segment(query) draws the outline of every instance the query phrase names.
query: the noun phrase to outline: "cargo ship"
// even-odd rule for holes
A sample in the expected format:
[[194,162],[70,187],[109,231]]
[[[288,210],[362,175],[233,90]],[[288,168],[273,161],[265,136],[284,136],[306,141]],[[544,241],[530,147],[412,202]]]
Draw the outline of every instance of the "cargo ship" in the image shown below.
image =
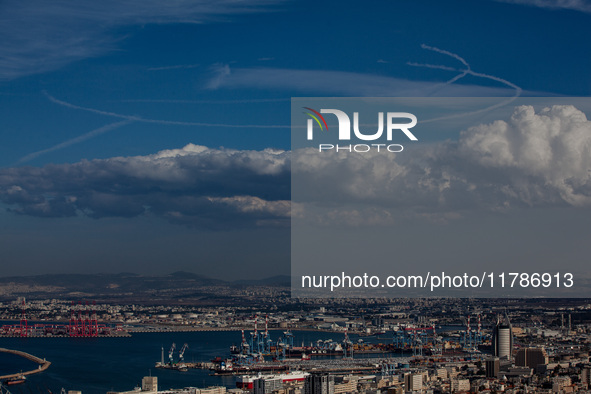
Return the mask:
[[253,389],[254,381],[261,378],[280,378],[282,381],[282,383],[297,381],[304,381],[309,374],[309,373],[301,371],[291,371],[291,372],[275,374],[264,374],[246,375],[238,376],[236,384],[237,387],[243,389]]

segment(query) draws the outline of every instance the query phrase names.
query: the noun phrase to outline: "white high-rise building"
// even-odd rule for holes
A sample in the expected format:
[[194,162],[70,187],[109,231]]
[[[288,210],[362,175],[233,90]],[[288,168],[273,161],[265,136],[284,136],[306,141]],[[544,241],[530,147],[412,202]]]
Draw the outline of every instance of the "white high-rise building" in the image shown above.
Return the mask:
[[283,386],[282,379],[278,377],[273,378],[265,377],[266,378],[261,378],[254,380],[253,385],[253,394],[268,394],[273,392],[273,391],[281,389]]
[[404,383],[406,391],[415,391],[422,390],[423,388],[423,374],[413,373],[408,373],[404,375]]
[[509,318],[506,312],[502,322],[500,316],[497,320],[497,323],[493,331],[493,355],[497,357],[502,360],[512,360],[513,339],[512,328]]

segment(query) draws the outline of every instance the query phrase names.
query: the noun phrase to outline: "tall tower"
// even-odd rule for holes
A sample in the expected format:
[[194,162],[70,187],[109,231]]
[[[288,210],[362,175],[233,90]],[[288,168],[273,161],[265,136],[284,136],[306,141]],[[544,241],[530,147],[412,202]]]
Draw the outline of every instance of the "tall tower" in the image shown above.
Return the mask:
[[510,321],[506,312],[505,311],[504,319],[501,319],[501,316],[498,316],[496,325],[493,330],[493,355],[497,357],[502,360],[511,360],[512,358],[513,341],[512,328]]

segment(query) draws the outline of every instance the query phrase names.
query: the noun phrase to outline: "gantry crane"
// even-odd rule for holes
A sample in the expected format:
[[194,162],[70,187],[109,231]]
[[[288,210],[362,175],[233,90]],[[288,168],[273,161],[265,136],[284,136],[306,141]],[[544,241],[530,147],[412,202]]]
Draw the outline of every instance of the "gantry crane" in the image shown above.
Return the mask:
[[170,365],[173,365],[173,353],[176,348],[176,344],[174,343],[172,343],[172,345],[169,351],[169,357]]
[[187,343],[185,343],[181,349],[179,353],[179,362],[184,362],[184,354],[187,348],[189,347]]

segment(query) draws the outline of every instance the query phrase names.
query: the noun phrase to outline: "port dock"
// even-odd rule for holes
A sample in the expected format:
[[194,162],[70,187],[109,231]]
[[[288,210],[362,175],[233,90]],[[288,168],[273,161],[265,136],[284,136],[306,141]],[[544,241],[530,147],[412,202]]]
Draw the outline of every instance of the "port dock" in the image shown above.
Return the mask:
[[40,358],[25,352],[9,349],[4,348],[0,348],[0,352],[5,353],[13,354],[22,357],[39,364],[38,368],[33,370],[0,376],[0,380],[15,378],[24,375],[30,375],[42,372],[48,369],[52,362]]

